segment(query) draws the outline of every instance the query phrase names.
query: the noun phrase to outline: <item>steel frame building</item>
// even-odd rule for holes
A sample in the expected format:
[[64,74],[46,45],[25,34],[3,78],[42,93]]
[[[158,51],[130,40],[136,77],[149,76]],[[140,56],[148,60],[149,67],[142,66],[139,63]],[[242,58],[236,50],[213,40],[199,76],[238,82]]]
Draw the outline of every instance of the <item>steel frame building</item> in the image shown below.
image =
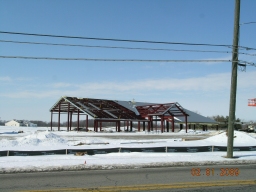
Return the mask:
[[71,97],[63,96],[56,102],[50,110],[51,114],[51,131],[52,129],[53,115],[58,113],[58,130],[60,130],[60,118],[61,114],[67,114],[67,131],[70,131],[72,126],[72,119],[73,115],[77,115],[77,129],[79,130],[80,125],[79,124],[81,114],[86,116],[86,127],[88,130],[88,116],[91,116],[94,120],[94,131],[97,132],[102,129],[102,122],[116,122],[116,131],[119,132],[121,131],[120,127],[122,122],[128,127],[132,130],[133,122],[138,122],[138,131],[142,130],[141,129],[141,122],[143,127],[143,131],[149,131],[153,130],[153,121],[161,121],[161,132],[164,132],[167,128],[167,132],[169,132],[169,122],[172,126],[172,130],[174,133],[174,122],[177,117],[185,117],[186,131],[187,133],[187,118],[189,115],[183,107],[178,103],[157,104],[149,103],[127,101],[107,100],[103,99],[83,98]]

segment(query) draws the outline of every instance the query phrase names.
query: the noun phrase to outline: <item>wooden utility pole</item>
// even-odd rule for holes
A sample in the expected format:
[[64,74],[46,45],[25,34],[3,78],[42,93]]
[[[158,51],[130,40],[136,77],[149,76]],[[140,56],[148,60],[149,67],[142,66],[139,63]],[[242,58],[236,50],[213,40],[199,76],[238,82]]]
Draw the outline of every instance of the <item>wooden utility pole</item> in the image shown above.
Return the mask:
[[233,158],[233,151],[234,131],[235,120],[236,102],[237,83],[237,79],[238,53],[239,31],[240,9],[240,0],[235,0],[235,7],[234,26],[233,46],[232,55],[232,69],[231,82],[230,101],[229,115],[228,130],[228,134],[227,153],[227,158]]

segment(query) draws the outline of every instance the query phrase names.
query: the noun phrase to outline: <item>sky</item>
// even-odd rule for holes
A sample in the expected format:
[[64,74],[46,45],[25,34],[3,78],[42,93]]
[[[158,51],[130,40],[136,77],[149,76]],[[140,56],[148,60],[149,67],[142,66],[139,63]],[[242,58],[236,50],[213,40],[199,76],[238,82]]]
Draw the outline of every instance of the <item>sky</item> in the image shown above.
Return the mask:
[[[43,60],[4,58],[0,58],[0,120],[20,119],[50,121],[50,114],[49,110],[61,96],[123,100],[162,103],[178,102],[183,107],[206,116],[224,115],[228,117],[229,111],[230,85],[231,79],[231,62],[139,62],[68,60]],[[136,0],[122,1],[112,0],[84,1],[72,0],[38,1],[26,0],[22,1],[14,0],[5,1],[0,0],[0,32],[12,32],[98,38],[138,40],[187,43],[232,45],[233,41],[234,15],[235,0],[216,0],[172,0],[168,1],[146,0]],[[94,40],[17,35],[0,33],[0,56],[46,57],[57,58],[129,59],[146,60],[231,60],[232,50],[229,46],[193,46],[174,44],[158,44]],[[256,0],[241,0],[240,21],[240,46],[252,48],[239,50],[239,60],[256,63],[256,43],[255,39],[256,23],[244,24],[250,22],[256,22]],[[256,98],[256,67],[247,65],[246,72],[238,71],[236,117],[246,121],[256,120],[256,107],[247,107],[248,99]],[[81,45],[85,46],[70,46],[11,43],[2,41],[30,42],[58,44]],[[102,46],[109,47],[144,48],[143,49],[102,48]],[[96,48],[91,46],[101,46]]]

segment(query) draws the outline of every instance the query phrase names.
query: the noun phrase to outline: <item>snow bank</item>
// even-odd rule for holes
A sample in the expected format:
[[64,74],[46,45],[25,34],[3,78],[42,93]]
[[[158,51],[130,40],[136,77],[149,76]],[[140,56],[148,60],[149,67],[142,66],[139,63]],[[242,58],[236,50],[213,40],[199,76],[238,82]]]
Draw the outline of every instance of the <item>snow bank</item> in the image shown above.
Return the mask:
[[[239,146],[256,146],[256,139],[246,133],[238,131],[234,131],[234,145]],[[217,135],[213,136],[206,139],[204,139],[204,141],[209,142],[213,143],[211,144],[216,144],[227,145],[227,134],[228,133],[224,132]]]
[[[212,145],[219,146],[227,146],[227,139],[226,132],[214,132],[220,134],[202,140],[188,141],[184,141],[180,138],[174,139],[164,139],[136,140],[108,139],[101,137],[102,138],[83,136],[79,137],[63,135],[60,136],[58,131],[56,133],[45,131],[32,131],[29,135],[18,137],[14,140],[8,139],[2,139],[0,143],[0,150],[45,150],[56,149],[79,148],[89,148],[124,147],[150,147],[181,146],[208,146]],[[244,132],[234,131],[234,146],[256,146],[256,139]],[[186,134],[185,130],[181,130],[177,135],[196,134],[201,134],[206,132],[195,131],[190,129]],[[66,138],[64,140],[63,136]]]
[[50,147],[55,146],[67,146],[67,141],[59,136],[53,133],[47,132],[49,131],[45,131],[43,132],[35,132],[29,135],[18,138],[16,140],[12,140],[6,139],[1,140],[0,145],[0,149],[9,147],[8,148],[8,149],[15,148],[17,151],[17,148],[23,147],[46,146]]

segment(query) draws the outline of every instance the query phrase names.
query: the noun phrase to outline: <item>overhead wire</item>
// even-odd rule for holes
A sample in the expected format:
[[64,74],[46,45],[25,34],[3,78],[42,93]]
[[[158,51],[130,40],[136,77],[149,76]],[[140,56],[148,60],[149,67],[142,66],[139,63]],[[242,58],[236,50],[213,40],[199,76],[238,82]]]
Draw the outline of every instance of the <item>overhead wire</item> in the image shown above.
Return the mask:
[[73,60],[90,61],[106,61],[123,62],[231,62],[231,60],[160,60],[136,59],[114,59],[100,58],[102,59],[96,58],[63,58],[45,57],[34,57],[16,56],[0,56],[0,58],[5,58],[22,59],[32,59],[49,60]]
[[[66,60],[71,61],[69,60],[76,61],[95,61],[114,62],[160,62],[175,63],[196,62],[204,63],[209,62],[222,62],[220,63],[227,62],[232,62],[232,60],[157,60],[139,59],[114,59],[100,58],[102,59],[96,58],[62,58],[44,57],[34,57],[16,56],[0,56],[0,58],[13,59],[23,59],[42,60]],[[236,61],[236,62],[250,65],[256,67],[256,63],[244,61],[238,60],[240,61]]]
[[[233,53],[230,51],[221,51],[211,50],[209,51],[205,50],[201,50],[183,49],[172,49],[154,48],[150,48],[132,47],[114,46],[103,46],[97,45],[99,46],[94,45],[90,45],[74,44],[53,43],[32,42],[24,41],[3,40],[0,40],[0,42],[7,43],[27,44],[37,45],[41,45],[58,46],[66,46],[77,47],[94,48],[98,48],[117,49],[121,49],[136,50],[155,51],[161,51],[180,52],[199,52],[218,53]],[[238,53],[241,54],[251,56],[256,56],[256,54],[252,54],[241,52]]]
[[[117,59],[99,58],[63,58],[45,57],[34,57],[16,56],[0,56],[0,58],[17,59],[26,59],[45,60],[65,60],[84,61],[96,61],[121,62],[232,62],[232,60],[157,60],[139,59]],[[256,66],[256,64],[252,62],[250,62],[239,60],[238,63],[242,63],[251,65]]]
[[256,63],[246,61],[240,60],[237,62],[240,64],[242,64],[254,66],[256,67]]
[[[90,40],[113,41],[123,42],[142,43],[167,44],[185,45],[204,46],[218,46],[231,48],[233,47],[232,45],[216,44],[189,43],[177,42],[152,41],[144,40],[134,40],[124,39],[102,38],[86,37],[72,36],[56,35],[44,34],[26,33],[16,32],[12,32],[0,31],[0,33],[16,35],[38,36],[47,37],[64,38],[83,39]],[[76,60],[99,61],[110,61],[133,62],[229,62],[232,60],[149,60],[127,59],[106,59],[84,58],[62,58],[40,57],[35,57],[13,56],[0,56],[0,58],[6,58],[27,59],[31,59],[64,60]],[[210,52],[223,52],[221,51],[213,51],[193,50],[184,50],[186,49],[181,50],[173,49],[139,48],[130,47],[110,46],[100,46],[80,45],[68,44],[46,43],[32,42],[10,41],[1,40],[1,42],[23,43],[34,44],[54,45],[69,46],[91,47],[104,48],[114,48],[131,49],[152,50],[179,51]],[[255,48],[246,47],[242,46],[237,46],[241,49],[252,50],[256,50]],[[240,54],[255,56],[255,54],[241,53]],[[249,63],[254,66],[255,64],[253,63]],[[226,52],[225,50],[225,53],[232,53],[230,52]]]
[[246,23],[242,23],[239,25],[250,24],[256,24],[256,22],[244,22]]
[[[160,41],[142,40],[138,40],[124,39],[106,38],[88,37],[76,36],[72,36],[58,35],[44,34],[28,33],[16,32],[0,31],[0,33],[6,34],[17,35],[36,36],[46,37],[63,38],[81,39],[88,40],[108,41],[124,42],[137,43],[142,43],[161,44],[168,44],[179,45],[198,46],[202,46],[229,47],[229,48],[234,46],[231,45],[221,44],[215,44],[197,43],[193,43],[175,42]],[[256,48],[253,48],[240,46],[239,48],[242,48],[248,50],[256,50]]]

